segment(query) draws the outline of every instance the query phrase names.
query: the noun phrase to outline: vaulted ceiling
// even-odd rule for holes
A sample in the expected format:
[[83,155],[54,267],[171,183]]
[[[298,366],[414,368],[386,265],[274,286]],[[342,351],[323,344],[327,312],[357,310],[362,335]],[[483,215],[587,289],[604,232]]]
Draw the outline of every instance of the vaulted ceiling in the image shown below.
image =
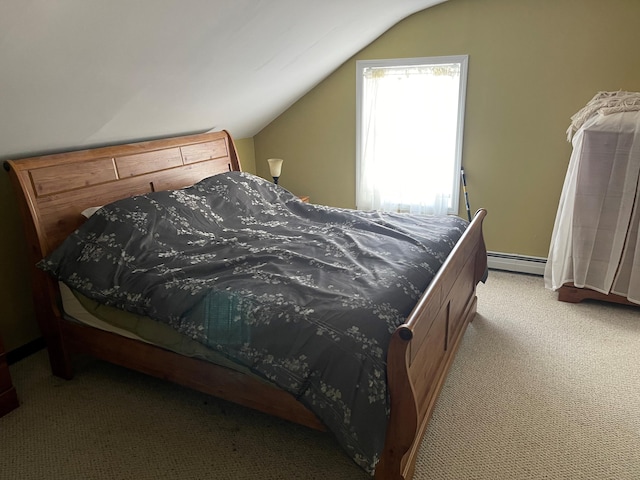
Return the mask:
[[236,138],[250,138],[335,69],[403,18],[446,0],[3,0],[0,4],[0,158],[18,155],[226,128]]

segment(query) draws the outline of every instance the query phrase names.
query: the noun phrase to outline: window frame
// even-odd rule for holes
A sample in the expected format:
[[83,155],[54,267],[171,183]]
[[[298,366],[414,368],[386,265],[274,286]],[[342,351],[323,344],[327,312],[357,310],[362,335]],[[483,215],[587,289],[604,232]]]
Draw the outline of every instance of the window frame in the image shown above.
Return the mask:
[[464,133],[464,124],[466,105],[466,94],[468,75],[468,67],[469,55],[459,55],[378,59],[356,61],[356,208],[361,208],[357,204],[360,185],[361,172],[363,105],[363,84],[364,70],[368,68],[386,68],[425,65],[430,66],[435,65],[456,63],[460,64],[460,81],[458,97],[457,127],[454,165],[455,171],[453,176],[452,195],[452,206],[448,210],[448,214],[458,215],[459,211],[460,189],[460,173],[462,166],[462,160]]

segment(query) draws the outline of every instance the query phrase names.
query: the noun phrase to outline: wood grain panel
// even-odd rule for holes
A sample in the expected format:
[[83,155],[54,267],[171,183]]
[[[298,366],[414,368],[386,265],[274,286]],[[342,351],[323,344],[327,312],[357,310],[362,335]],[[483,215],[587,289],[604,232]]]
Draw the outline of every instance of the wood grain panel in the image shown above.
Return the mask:
[[443,306],[442,288],[439,282],[432,285],[424,299],[424,303],[421,303],[418,313],[423,320],[413,329],[413,339],[409,346],[409,356],[408,363],[412,364],[418,352],[418,348],[425,340],[425,338],[432,327],[432,324],[438,316],[440,310]]
[[118,179],[112,158],[104,158],[80,163],[45,167],[32,170],[30,172],[32,184],[35,191],[38,196],[48,195],[72,190],[77,188],[95,185]]
[[223,157],[207,161],[186,165],[178,169],[170,170],[168,175],[154,175],[152,187],[155,191],[180,189],[192,185],[205,178],[221,173],[227,172],[231,170],[231,165],[227,157]]
[[69,192],[41,197],[37,202],[37,207],[40,217],[40,224],[48,241],[47,252],[51,251],[55,248],[85,220],[79,213],[86,208],[104,205],[126,197],[157,191],[179,189],[192,185],[204,178],[230,170],[229,160],[225,157],[213,160],[149,173],[85,188],[79,188]]
[[415,392],[416,402],[419,407],[428,405],[429,396],[433,394],[435,385],[434,379],[436,378],[441,364],[447,350],[447,339],[449,316],[449,309],[447,304],[440,311],[437,317],[433,322],[431,328],[425,338],[416,350],[414,357],[416,362],[420,364],[418,368],[410,368],[410,376],[412,383],[415,387]]
[[468,305],[474,286],[474,273],[473,264],[475,259],[469,258],[466,265],[466,268],[461,271],[454,285],[449,304],[451,321],[449,327],[449,343],[453,343],[463,327],[464,317],[464,312]]
[[115,162],[118,174],[122,178],[140,175],[146,173],[176,167],[182,165],[182,158],[180,148],[176,147],[170,149],[155,151],[115,158]]
[[212,159],[229,156],[226,140],[222,138],[214,141],[190,145],[181,147],[182,155],[184,163],[187,164]]
[[[30,246],[38,257],[49,253],[84,220],[79,213],[86,208],[103,205],[128,196],[163,190],[179,189],[193,184],[206,177],[231,170],[240,170],[240,165],[233,144],[225,131],[174,138],[80,151],[23,159],[18,162],[7,161],[15,180],[25,194],[21,208],[29,212],[27,218],[32,218],[34,223],[25,225],[28,239],[33,242]],[[184,147],[194,162],[184,166],[181,157]]]
[[151,192],[150,180],[144,176],[137,176],[115,182],[106,183],[86,188],[80,188],[71,192],[51,195],[38,199],[37,206],[40,217],[40,225],[47,241],[45,255],[52,251],[85,220],[81,213],[85,208],[103,205],[126,197]]
[[80,353],[86,353],[141,372],[177,383],[217,397],[233,401],[242,405],[322,431],[327,430],[319,419],[292,395],[268,383],[234,370],[219,366],[194,358],[184,356],[138,341],[122,337],[112,333],[69,322],[62,325],[71,348]]

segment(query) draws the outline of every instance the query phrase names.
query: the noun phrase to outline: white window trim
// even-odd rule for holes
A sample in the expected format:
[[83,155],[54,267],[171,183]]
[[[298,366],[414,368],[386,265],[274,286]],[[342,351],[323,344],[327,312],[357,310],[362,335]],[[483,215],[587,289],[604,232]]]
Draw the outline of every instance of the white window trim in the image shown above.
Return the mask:
[[[462,165],[462,158],[466,94],[466,90],[468,74],[468,55],[447,56],[402,58],[367,60],[356,60],[356,192],[359,188],[362,147],[362,107],[363,85],[363,72],[366,68],[407,66],[454,63],[460,63],[460,86],[458,104],[455,162],[455,171],[460,172]],[[459,211],[460,183],[460,175],[454,175],[452,206],[447,213],[457,215]]]

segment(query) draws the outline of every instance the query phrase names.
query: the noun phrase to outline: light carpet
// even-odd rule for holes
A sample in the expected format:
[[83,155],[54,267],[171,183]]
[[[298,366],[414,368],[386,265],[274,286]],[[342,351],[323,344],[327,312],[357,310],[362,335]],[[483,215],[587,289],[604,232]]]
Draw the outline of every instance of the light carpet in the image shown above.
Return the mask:
[[[478,286],[478,315],[466,332],[421,447],[415,480],[438,479],[532,479],[633,480],[640,478],[640,309],[592,302],[574,305],[558,302],[555,293],[545,290],[541,277],[491,271],[487,284]],[[22,405],[0,420],[0,479],[363,479],[370,478],[350,461],[329,434],[312,431],[172,384],[91,359],[76,361],[76,377],[68,382],[51,376],[45,352],[40,352],[9,367]]]

